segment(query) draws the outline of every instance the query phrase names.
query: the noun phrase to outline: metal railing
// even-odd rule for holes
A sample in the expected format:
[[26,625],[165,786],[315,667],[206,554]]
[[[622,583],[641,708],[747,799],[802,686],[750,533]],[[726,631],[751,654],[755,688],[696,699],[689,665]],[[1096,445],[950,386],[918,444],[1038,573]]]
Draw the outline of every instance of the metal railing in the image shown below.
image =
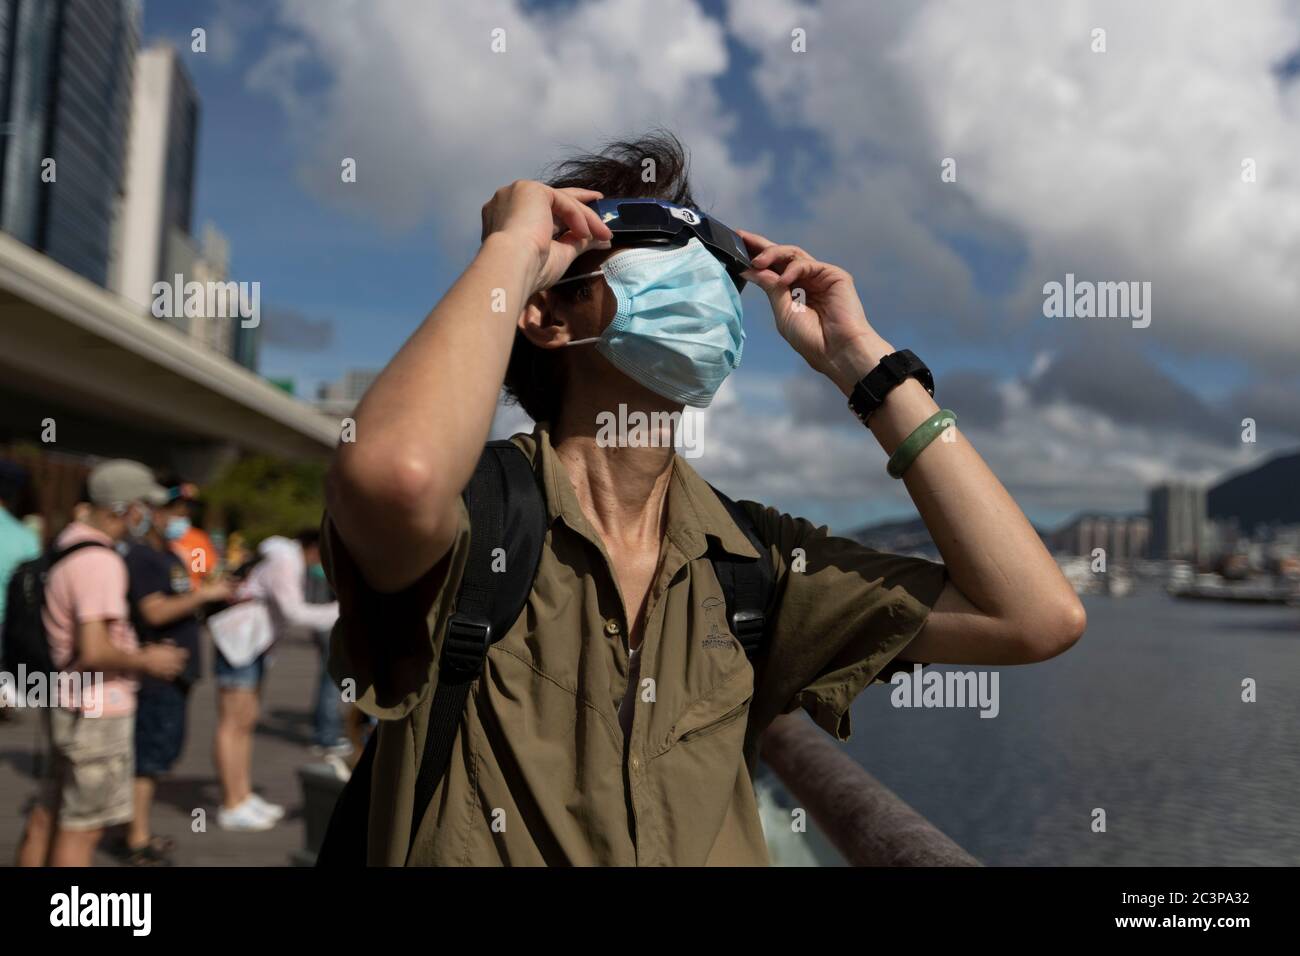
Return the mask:
[[761,757],[810,816],[828,840],[851,866],[982,866],[973,857],[846,754],[832,739],[799,712],[776,719],[762,737]]

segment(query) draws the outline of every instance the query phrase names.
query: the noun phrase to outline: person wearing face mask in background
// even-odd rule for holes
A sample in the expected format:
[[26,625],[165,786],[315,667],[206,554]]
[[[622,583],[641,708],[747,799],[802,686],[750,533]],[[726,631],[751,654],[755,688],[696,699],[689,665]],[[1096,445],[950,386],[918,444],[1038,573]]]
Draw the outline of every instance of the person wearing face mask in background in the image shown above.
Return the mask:
[[[548,182],[520,180],[501,188],[482,208],[482,244],[475,257],[371,386],[354,413],[358,441],[338,445],[327,483],[322,559],[341,606],[331,648],[334,677],[355,681],[358,708],[380,719],[375,745],[353,773],[370,786],[343,792],[320,861],[380,865],[761,865],[769,862],[752,783],[761,735],[777,717],[801,708],[828,734],[847,740],[850,703],[868,684],[914,662],[1006,664],[1048,659],[1070,647],[1085,627],[1082,606],[1027,520],[933,396],[934,380],[913,353],[897,351],[869,324],[849,273],[793,246],[727,227],[700,210],[691,194],[685,150],[672,134],[654,134],[561,162]],[[843,396],[906,483],[945,564],[878,552],[771,508],[724,498],[677,455],[665,427],[688,406],[706,408],[742,357],[746,337],[740,291],[748,281],[767,296],[778,334]],[[507,553],[524,525],[538,550],[530,591],[514,623],[491,621],[494,570],[485,547]],[[480,461],[510,460],[529,487],[531,524],[511,512],[512,490],[483,505]],[[483,454],[503,386],[535,421],[535,429]],[[661,432],[608,439],[608,417],[659,424]],[[764,437],[711,430],[709,450],[766,445]],[[758,562],[772,570],[765,605],[749,572]]]
[[145,676],[170,682],[183,672],[190,654],[181,647],[159,643],[140,645],[130,619],[127,565],[114,546],[130,537],[148,534],[154,509],[166,503],[166,493],[144,464],[119,458],[96,465],[87,478],[86,508],[56,537],[52,567],[46,576],[42,620],[53,665],[60,673],[79,673],[84,678],[45,710],[50,755],[41,794],[29,815],[16,860],[20,866],[90,866],[105,828],[130,821],[134,813],[132,789],[137,679]]
[[198,589],[207,577],[215,572],[221,564],[221,556],[211,537],[195,518],[201,514],[201,505],[198,499],[199,490],[195,484],[188,482],[178,482],[170,487],[169,492],[173,499],[181,503],[171,516],[171,536],[168,540],[172,549],[182,561],[190,578],[193,588]]
[[190,528],[188,498],[179,485],[169,488],[166,503],[153,510],[151,520],[134,535],[126,554],[132,622],[141,645],[164,644],[183,649],[188,655],[184,669],[171,680],[145,676],[139,683],[134,737],[135,745],[134,815],[114,853],[130,865],[147,866],[168,864],[175,845],[171,838],[151,833],[151,811],[157,779],[172,768],[181,755],[186,735],[186,720],[190,690],[201,675],[201,611],[206,605],[231,601],[235,590],[228,581],[201,578],[196,587],[189,572],[192,565],[175,552],[175,545]]

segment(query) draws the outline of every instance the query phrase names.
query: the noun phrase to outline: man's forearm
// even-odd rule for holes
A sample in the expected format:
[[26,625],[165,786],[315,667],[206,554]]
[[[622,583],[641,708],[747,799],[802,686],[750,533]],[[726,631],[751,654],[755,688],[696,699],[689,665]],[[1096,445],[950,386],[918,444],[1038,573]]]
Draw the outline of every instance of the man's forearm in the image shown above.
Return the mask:
[[140,602],[140,613],[151,627],[164,627],[195,614],[206,602],[203,590],[195,590],[188,593],[172,595],[155,594]]
[[536,256],[499,233],[488,238],[474,260],[375,381],[356,410],[356,442],[341,444],[337,456],[341,469],[390,473],[392,468],[417,467],[421,477],[450,488],[445,494],[458,495],[468,480],[490,427],[513,340],[516,322],[536,273]]
[[79,628],[76,656],[74,662],[80,671],[121,671],[135,673],[143,672],[146,665],[144,648],[124,649],[119,647],[110,640],[104,621],[82,622]]
[[[1012,632],[1047,649],[1074,639],[1077,600],[1031,524],[971,443],[953,426],[924,449],[902,478],[946,565],[950,581],[979,614],[1006,625],[1004,632]],[[910,378],[891,391],[880,408],[870,418],[870,430],[888,455],[939,407],[917,380]],[[895,349],[881,338],[857,343],[849,366],[854,370],[836,376],[836,384],[848,395],[854,382]]]
[[352,549],[373,548],[374,554],[357,553],[375,586],[390,590],[408,584],[439,559],[449,544],[447,522],[487,439],[509,357],[517,320],[537,278],[537,253],[501,233],[488,237],[474,260],[371,386],[355,413],[356,441],[339,444],[329,486],[329,512]]

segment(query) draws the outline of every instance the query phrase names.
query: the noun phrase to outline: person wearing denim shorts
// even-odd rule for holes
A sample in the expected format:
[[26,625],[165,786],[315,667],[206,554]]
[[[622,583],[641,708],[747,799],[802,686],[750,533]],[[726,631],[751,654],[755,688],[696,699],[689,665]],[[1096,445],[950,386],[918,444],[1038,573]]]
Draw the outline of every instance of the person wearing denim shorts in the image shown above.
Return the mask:
[[[251,831],[270,829],[284,816],[285,809],[264,799],[253,790],[251,777],[253,738],[260,706],[260,692],[269,662],[268,651],[244,666],[235,666],[217,650],[216,659],[219,713],[213,754],[222,790],[222,803],[217,815],[218,826],[226,830]],[[294,539],[274,536],[260,543],[258,561],[238,591],[238,599],[265,602],[278,639],[294,632],[309,634],[332,626],[337,617],[337,603],[309,604],[304,594],[308,566],[319,562],[318,532],[305,530]]]
[[215,650],[215,662],[214,669],[218,687],[224,689],[233,689],[255,691],[260,689],[269,661],[270,652],[265,652],[247,664],[240,666],[231,665],[219,650]]

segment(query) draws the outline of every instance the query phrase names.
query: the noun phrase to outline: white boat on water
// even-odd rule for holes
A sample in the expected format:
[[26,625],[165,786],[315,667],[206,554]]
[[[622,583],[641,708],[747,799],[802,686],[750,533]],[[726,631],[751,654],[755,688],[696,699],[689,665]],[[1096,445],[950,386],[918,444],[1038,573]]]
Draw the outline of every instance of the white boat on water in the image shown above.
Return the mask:
[[1079,595],[1105,594],[1114,597],[1123,597],[1131,593],[1134,588],[1133,578],[1125,571],[1118,568],[1110,568],[1105,571],[1093,571],[1091,559],[1083,557],[1057,557],[1057,563],[1063,575]]
[[1167,590],[1171,596],[1184,599],[1214,600],[1245,603],[1270,603],[1283,604],[1296,601],[1300,596],[1294,584],[1255,580],[1241,581],[1228,581],[1217,575],[1201,574],[1189,583],[1170,584]]
[[1093,594],[1100,593],[1102,586],[1100,576],[1092,572],[1088,559],[1080,557],[1058,557],[1057,562],[1062,574],[1079,595]]
[[1106,594],[1113,597],[1123,597],[1131,594],[1134,589],[1133,579],[1128,575],[1118,570],[1105,575]]

